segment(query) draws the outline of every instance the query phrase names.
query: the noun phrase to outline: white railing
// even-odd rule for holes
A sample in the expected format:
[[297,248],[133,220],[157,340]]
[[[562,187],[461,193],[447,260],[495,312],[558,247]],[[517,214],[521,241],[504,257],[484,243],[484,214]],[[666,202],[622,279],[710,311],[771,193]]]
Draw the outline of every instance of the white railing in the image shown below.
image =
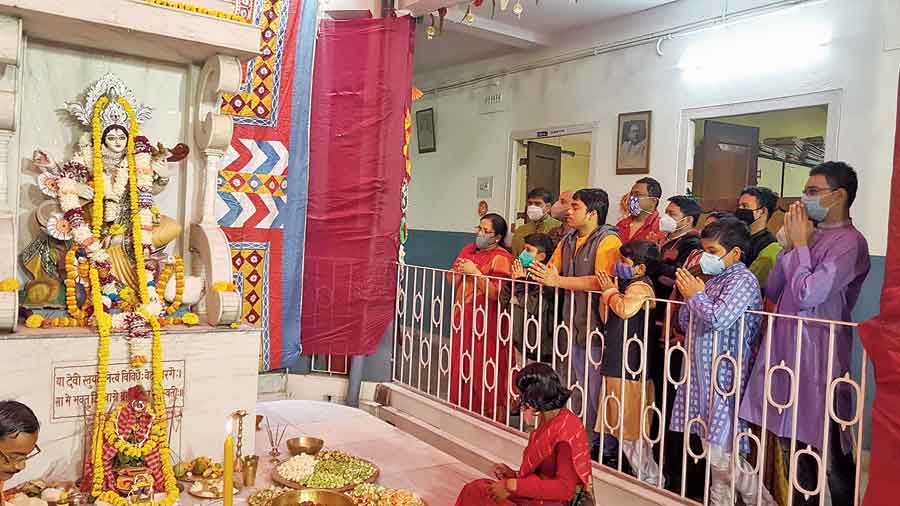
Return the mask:
[[[434,268],[403,265],[399,266],[393,362],[393,380],[487,421],[524,433],[524,422],[516,413],[512,381],[514,373],[533,361],[548,362],[574,391],[568,406],[591,428],[604,405],[598,436],[599,455],[622,473],[629,462],[634,478],[706,504],[734,504],[741,495],[746,505],[859,504],[862,494],[863,434],[871,422],[864,417],[868,358],[864,352],[855,368],[844,354],[856,324],[746,310],[739,317],[737,343],[724,327],[713,331],[708,361],[690,351],[709,344],[709,333],[697,334],[693,313],[685,310],[687,328],[674,332],[683,303],[658,299],[646,300],[637,332],[628,332],[628,320],[624,321],[621,377],[604,379],[596,373],[603,364],[604,337],[599,311],[603,309],[600,294],[578,295],[559,289],[548,290],[534,283],[497,278],[464,276]],[[752,429],[741,419],[747,379],[760,360],[764,363],[763,397],[754,401],[765,408]],[[800,412],[800,384],[811,374],[802,367],[827,370],[824,400],[809,411]],[[772,345],[793,338],[794,353],[790,360],[772,361]],[[821,441],[798,437],[799,419],[823,426]],[[786,466],[781,494],[774,486],[775,503],[768,500],[768,487],[779,482],[765,477]],[[676,395],[682,390],[683,425],[671,427]],[[728,429],[723,445],[704,442],[713,422],[715,430]],[[827,346],[827,363],[818,363],[804,346]],[[587,318],[582,329],[575,328],[575,305],[587,304]],[[810,343],[806,327],[826,331],[828,343]],[[628,441],[625,424],[634,425],[634,409],[639,410],[639,434]],[[640,381],[640,402],[626,391],[626,381]],[[778,425],[783,438],[764,437],[786,412],[790,418]],[[705,415],[717,407],[729,417],[711,420]],[[834,449],[836,443],[850,448],[850,469],[845,454]],[[534,311],[521,308],[520,299],[527,305],[531,294]],[[754,464],[739,449],[750,446]],[[617,379],[616,392],[605,387]],[[755,350],[761,341],[766,356]],[[506,299],[504,289],[519,297]],[[568,299],[568,315],[560,309]],[[845,401],[841,409],[835,409],[835,401]],[[785,335],[785,325],[797,328]],[[576,345],[576,334],[586,338]],[[836,486],[848,482],[849,490]]]

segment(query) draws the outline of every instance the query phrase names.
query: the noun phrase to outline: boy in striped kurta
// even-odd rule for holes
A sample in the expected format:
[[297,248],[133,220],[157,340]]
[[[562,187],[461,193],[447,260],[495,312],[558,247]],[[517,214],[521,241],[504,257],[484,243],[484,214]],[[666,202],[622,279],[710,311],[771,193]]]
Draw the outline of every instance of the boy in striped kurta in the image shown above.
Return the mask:
[[[744,472],[736,467],[732,475],[732,459],[735,436],[748,428],[744,422],[735,427],[737,393],[742,392],[750,372],[751,348],[758,338],[761,316],[746,313],[760,310],[762,306],[761,293],[757,279],[741,261],[743,253],[749,248],[750,234],[745,224],[735,219],[718,220],[704,229],[701,236],[703,251],[700,263],[703,274],[711,278],[705,283],[682,268],[676,275],[676,286],[686,301],[679,313],[679,324],[687,331],[686,345],[688,356],[684,369],[687,385],[678,389],[670,425],[672,431],[694,433],[702,437],[710,466],[709,503],[714,506],[735,504],[731,494],[733,479],[736,494],[740,494],[745,504],[775,505],[770,495],[763,487],[762,502],[757,502],[758,481],[756,475]],[[715,372],[712,366],[718,356],[730,356],[739,366],[739,371],[735,371],[730,360],[719,360]],[[741,437],[739,452],[749,452],[748,438]],[[745,470],[750,470],[749,464],[739,456],[738,465]],[[739,372],[737,388],[733,385]],[[714,375],[718,388],[713,384]]]

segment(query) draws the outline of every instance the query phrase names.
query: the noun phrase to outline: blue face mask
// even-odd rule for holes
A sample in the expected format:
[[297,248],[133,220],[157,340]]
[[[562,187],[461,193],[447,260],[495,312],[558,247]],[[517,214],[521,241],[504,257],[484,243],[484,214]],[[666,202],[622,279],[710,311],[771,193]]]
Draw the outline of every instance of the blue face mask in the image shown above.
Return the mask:
[[641,215],[643,211],[640,204],[640,198],[632,195],[628,200],[628,206],[629,212],[632,216],[636,217]]
[[633,266],[625,264],[621,262],[616,262],[615,267],[615,272],[617,277],[621,280],[628,281],[634,278]]
[[722,258],[707,252],[703,252],[699,262],[699,264],[703,273],[710,276],[716,276],[722,273],[726,270],[726,266]]
[[801,197],[801,200],[804,205],[808,215],[811,220],[816,223],[823,222],[826,218],[830,209],[830,208],[822,205],[821,200],[823,196],[828,195],[834,192],[830,192],[824,195],[810,196],[805,195]]
[[523,267],[527,269],[532,263],[535,259],[534,255],[530,251],[524,250],[519,254],[518,259]]

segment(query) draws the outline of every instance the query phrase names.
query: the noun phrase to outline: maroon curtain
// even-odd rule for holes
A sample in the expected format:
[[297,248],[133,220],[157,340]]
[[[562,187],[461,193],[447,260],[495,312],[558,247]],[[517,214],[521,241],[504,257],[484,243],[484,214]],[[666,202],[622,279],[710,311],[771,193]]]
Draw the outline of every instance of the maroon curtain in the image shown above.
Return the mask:
[[414,41],[414,19],[404,17],[347,21],[322,20],[317,40],[310,126],[310,165],[300,341],[303,355],[327,353],[353,355],[374,353],[394,314],[401,211],[401,187],[405,171],[405,113],[410,104]]
[[895,131],[895,148],[891,195],[885,275],[881,298],[879,316],[861,325],[860,334],[865,348],[873,363],[876,381],[876,392],[872,415],[871,454],[869,482],[863,504],[867,506],[894,506],[899,502],[896,496],[896,474],[900,464],[900,263],[896,260],[900,254],[900,167],[900,97],[898,97],[897,127]]

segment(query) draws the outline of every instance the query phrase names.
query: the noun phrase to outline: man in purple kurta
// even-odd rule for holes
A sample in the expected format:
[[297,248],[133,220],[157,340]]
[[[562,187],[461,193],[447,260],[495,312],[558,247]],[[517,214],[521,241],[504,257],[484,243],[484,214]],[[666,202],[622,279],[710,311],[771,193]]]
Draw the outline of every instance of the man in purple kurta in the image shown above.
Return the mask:
[[[849,220],[849,209],[855,198],[858,185],[855,170],[841,162],[827,162],[812,169],[801,202],[794,203],[786,214],[784,229],[790,246],[779,254],[777,263],[768,279],[766,295],[777,307],[778,314],[823,320],[849,321],[870,266],[867,241]],[[828,486],[834,506],[852,505],[854,501],[854,462],[850,450],[850,431],[842,431],[834,421],[827,423],[830,434],[825,432],[828,414],[826,398],[832,380],[849,373],[854,333],[846,326],[834,325],[833,355],[829,374],[829,351],[832,326],[826,323],[804,322],[798,339],[798,320],[775,318],[771,338],[764,336],[741,407],[740,418],[763,427],[763,408],[766,404],[765,386],[767,362],[770,368],[782,363],[793,372],[797,383],[797,402],[781,412],[769,403],[764,428],[782,438],[786,463],[790,465],[791,438],[794,434],[793,419],[797,419],[795,452],[810,446],[821,455],[823,448],[828,448]],[[788,374],[781,370],[770,375],[772,400],[780,405],[789,404],[792,383]],[[800,484],[807,490],[815,490],[818,471],[816,465],[808,456],[798,456],[796,475]],[[836,387],[834,404],[837,416],[850,422],[856,412],[848,389]],[[817,495],[806,499],[795,489],[793,505],[820,504]]]

